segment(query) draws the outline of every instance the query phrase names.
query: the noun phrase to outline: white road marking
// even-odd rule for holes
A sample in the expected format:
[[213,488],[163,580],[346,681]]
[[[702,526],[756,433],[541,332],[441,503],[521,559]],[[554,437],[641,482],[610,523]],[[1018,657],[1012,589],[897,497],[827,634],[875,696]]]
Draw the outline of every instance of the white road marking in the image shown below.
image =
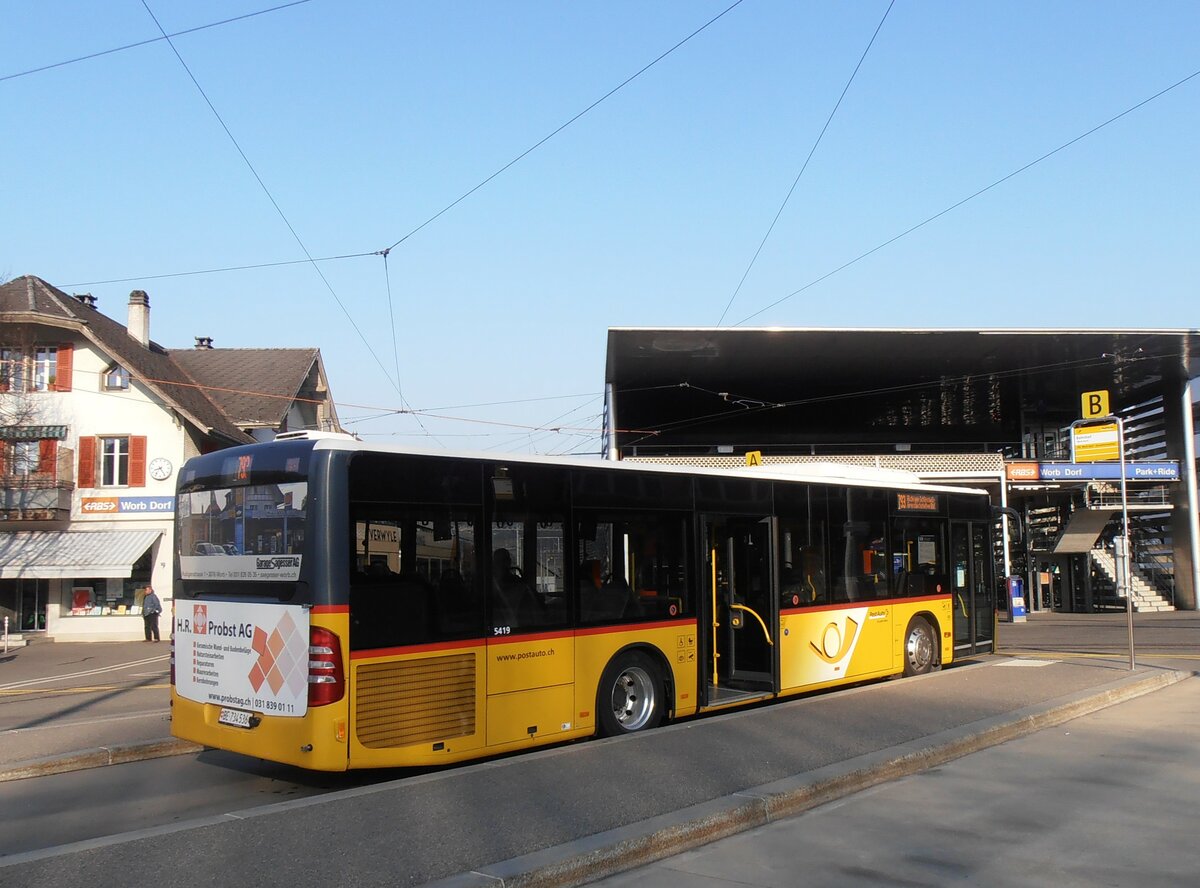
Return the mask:
[[0,685],[0,690],[7,690],[58,681],[71,679],[121,670],[131,667],[145,665],[150,663],[168,661],[170,654],[157,656],[95,669],[16,682]]

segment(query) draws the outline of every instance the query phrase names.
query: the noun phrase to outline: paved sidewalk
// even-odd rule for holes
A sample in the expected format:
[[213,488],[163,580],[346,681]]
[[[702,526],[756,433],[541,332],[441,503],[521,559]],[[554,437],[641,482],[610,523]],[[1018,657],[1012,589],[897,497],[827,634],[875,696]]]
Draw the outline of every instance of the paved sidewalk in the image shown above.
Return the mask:
[[1200,680],[1193,678],[1156,692],[971,755],[936,769],[680,854],[597,883],[605,888],[668,888],[672,886],[824,886],[935,885],[958,884],[1013,888],[1035,885],[1077,886],[1116,885],[1171,888],[1196,883],[1195,800],[1200,797],[1200,765],[1194,754],[1194,738],[1200,735]]

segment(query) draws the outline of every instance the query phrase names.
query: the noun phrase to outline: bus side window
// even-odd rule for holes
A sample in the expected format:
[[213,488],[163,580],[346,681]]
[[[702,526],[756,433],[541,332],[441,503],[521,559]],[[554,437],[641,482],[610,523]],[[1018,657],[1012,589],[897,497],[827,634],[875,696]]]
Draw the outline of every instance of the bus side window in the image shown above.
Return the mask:
[[520,631],[561,626],[567,623],[569,616],[563,566],[563,521],[509,513],[498,517],[492,527],[492,563],[490,585],[492,634],[499,635]]
[[478,591],[475,563],[474,532],[477,523],[472,516],[447,516],[445,507],[417,508],[359,517],[354,522],[354,543],[357,551],[350,570],[350,645],[352,650],[386,648],[481,636],[483,629],[483,601]]
[[576,585],[578,589],[580,622],[584,624],[601,624],[677,618],[691,613],[691,598],[686,585],[687,522],[676,513],[648,513],[643,515],[625,515],[619,520],[604,520],[600,517],[581,519],[576,526]]
[[825,566],[824,526],[815,522],[786,521],[780,525],[780,584],[781,606],[785,608],[806,607],[828,603],[828,594]]

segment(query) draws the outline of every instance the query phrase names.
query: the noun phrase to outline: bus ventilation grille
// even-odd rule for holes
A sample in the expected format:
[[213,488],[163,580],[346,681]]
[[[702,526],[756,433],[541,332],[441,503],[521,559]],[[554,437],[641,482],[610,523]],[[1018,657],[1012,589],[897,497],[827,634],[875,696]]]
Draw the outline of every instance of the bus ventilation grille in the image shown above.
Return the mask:
[[440,657],[362,665],[356,669],[356,736],[362,745],[371,748],[388,748],[465,736],[475,733],[476,687],[475,653],[463,653]]

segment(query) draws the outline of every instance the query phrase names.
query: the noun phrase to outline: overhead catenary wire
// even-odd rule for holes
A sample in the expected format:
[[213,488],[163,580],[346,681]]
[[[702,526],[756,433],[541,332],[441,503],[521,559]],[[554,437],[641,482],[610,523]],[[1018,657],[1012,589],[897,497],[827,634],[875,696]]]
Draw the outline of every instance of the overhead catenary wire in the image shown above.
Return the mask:
[[842,103],[894,5],[895,0],[891,0],[840,95],[824,124],[786,195],[739,281],[716,325],[720,327],[738,295],[791,198],[831,123]]
[[[384,256],[525,158],[691,40],[743,3],[745,0],[737,0],[599,98],[542,138],[386,248],[313,259],[310,255],[302,259],[239,265],[232,265],[200,270],[149,275],[130,276],[112,279],[66,283],[66,287],[89,286],[248,270],[351,259],[373,256]],[[154,40],[168,39],[165,35]]]
[[0,76],[0,82],[18,78],[77,63],[94,59],[172,38],[191,34],[305,4],[312,0],[294,0],[287,3],[202,25],[143,40],[30,69]]
[[78,287],[135,282],[201,275],[290,266],[376,256],[382,255],[382,251],[369,251],[307,259],[287,260],[195,270],[147,275],[141,275],[111,279],[63,283],[62,287]]
[[[644,437],[629,443],[637,443],[670,430],[704,424],[736,413],[740,415],[834,401],[846,401],[909,390],[917,390],[940,384],[960,384],[973,379],[1006,378],[1022,374],[1041,374],[1101,365],[1111,361],[1111,356],[1102,355],[1049,363],[1026,368],[1013,368],[934,379],[921,382],[876,387],[774,403],[762,400],[762,406],[739,410],[725,410],[660,425],[653,428],[622,428],[615,430],[622,434],[640,434]],[[342,402],[338,407],[376,411],[372,416],[354,418],[348,422],[366,421],[402,414],[417,414],[429,418],[513,429],[521,433],[546,433],[598,436],[605,430],[593,425],[554,425],[557,420],[586,407],[590,400],[545,423],[533,425],[446,415],[434,411],[454,408],[411,409]],[[131,373],[131,381],[155,384],[164,387],[189,388],[204,392],[217,392],[316,404],[325,403],[325,399],[320,399],[157,378]],[[691,389],[726,400],[721,393],[686,382],[620,389],[618,394],[671,389]],[[1178,357],[1180,352],[1166,351],[1130,356],[1129,362]],[[493,403],[479,406],[552,399],[542,398]],[[81,393],[104,397],[104,392],[75,389]],[[397,432],[361,433],[357,434],[397,436]],[[565,395],[558,398],[574,398],[580,395]],[[446,437],[462,437],[455,433]]]
[[[388,262],[388,256],[390,250],[381,251],[383,262],[387,297],[395,365],[395,387],[402,403],[406,407],[411,407],[403,392],[399,363],[399,356],[394,308]],[[414,413],[414,417],[419,427],[436,442],[440,444],[436,436],[430,434],[419,416]]]
[[[1055,151],[1061,150],[1066,147],[1067,147],[1074,142],[1079,140],[1092,133],[1099,129],[1108,123],[1109,124],[1130,111],[1125,111],[1122,115],[1118,115],[1118,117],[1103,124],[1099,127],[1097,127],[1088,133],[1086,133],[1082,136],[1079,137],[1071,142],[1067,143]],[[1006,177],[993,184],[992,186],[988,186],[990,190],[990,188],[995,186],[1006,180],[1006,179],[1011,177],[1037,163],[1041,160],[1045,159],[1055,152],[1051,152],[1051,153],[1044,156],[1037,161],[1035,161],[1020,170],[1018,170]],[[938,216],[943,215],[953,209],[971,199],[976,196],[978,196],[988,189],[984,189],[978,192],[970,198],[968,198],[949,208],[936,216],[932,217],[925,222],[930,222],[937,218]],[[876,248],[876,250],[881,248],[902,237],[906,234],[910,233],[920,226],[915,226],[914,228],[899,235],[886,243],[881,245],[880,247]],[[277,263],[280,264],[299,264],[307,262],[311,264],[320,261],[327,261],[325,260],[317,260],[309,258],[304,260],[295,260],[294,262],[286,263]],[[353,254],[353,257],[361,256],[378,255],[382,255],[384,251],[376,251],[368,253]],[[392,411],[387,415],[395,415],[395,413],[402,413],[406,412],[415,414],[422,411],[416,411],[410,409],[402,411]],[[819,283],[819,280],[813,282],[813,284],[808,285],[804,288],[794,293],[789,295],[788,297],[784,297],[784,300],[778,300],[781,302],[797,294],[803,290],[808,288],[807,286],[811,286],[816,283]],[[1164,90],[1160,93],[1146,100],[1146,102],[1150,101],[1153,99],[1175,87],[1168,87],[1168,90]],[[739,324],[744,323],[752,318],[757,316],[757,314],[761,314],[761,311],[753,315],[751,315],[747,318],[746,318],[739,322]],[[1174,85],[1176,86],[1180,85],[1195,76],[1197,76],[1194,74],[1187,78]],[[777,302],[761,310],[765,311],[779,303]],[[866,258],[866,256],[870,254],[870,252],[874,252],[874,249],[868,253],[858,258]],[[398,368],[397,369],[397,386],[399,382],[399,378]],[[843,269],[850,266],[849,265],[854,263],[848,263],[847,265],[842,267]],[[1132,111],[1141,105],[1133,107],[1135,108],[1128,110]],[[336,258],[353,258],[351,257],[333,257]],[[842,270],[842,269],[838,269],[831,273],[836,273],[836,271]],[[403,394],[401,391],[401,398],[403,402]],[[346,311],[345,307],[342,305],[343,311]],[[205,273],[203,272],[193,272],[196,273]],[[927,223],[921,223],[922,226]],[[385,266],[386,264],[386,255],[385,257]],[[452,409],[450,408],[441,408],[444,409]],[[391,302],[389,294],[389,302]],[[376,358],[377,363],[379,358]],[[1146,104],[1144,102],[1140,104]],[[351,319],[351,320],[353,324],[353,319]],[[857,259],[853,261],[858,261]],[[1198,71],[1197,74],[1200,74]],[[738,4],[734,4],[735,6]],[[360,336],[361,338],[361,331]],[[336,293],[335,296],[336,299]]]
[[[1193,72],[1119,113],[1028,163],[955,203],[905,230],[817,278],[738,321],[734,326],[739,326],[806,291],[863,260],[953,211],[1011,179],[1099,131],[1194,79],[1200,75],[1200,70]],[[99,281],[82,282],[63,286],[83,286],[99,284],[126,282],[140,280],[157,279],[197,274],[203,274],[259,268],[263,268],[306,263],[315,265],[316,262],[356,258],[377,255],[383,255],[384,251],[376,250],[315,259],[311,257],[301,260],[292,260],[280,262],[266,263],[194,271],[127,278],[111,279]],[[366,343],[365,338],[340,300],[337,300],[339,305],[350,320],[359,336]],[[368,350],[380,365],[382,370],[382,364],[368,344]],[[735,4],[720,14],[723,15],[739,4]],[[433,220],[432,218],[419,227],[429,224]],[[414,229],[406,238],[418,230]],[[455,203],[461,202],[463,198],[459,198]],[[405,240],[401,239],[397,244]],[[538,144],[544,143],[545,139]],[[323,281],[325,276],[321,275]],[[477,186],[473,191],[478,190]]]
[[[380,250],[327,258],[323,261],[378,255],[383,257],[395,364],[395,386],[402,403],[409,406],[403,392],[400,379],[393,300],[387,261],[391,251],[556,136],[739,6],[744,0],[734,2],[565,122],[388,247]],[[221,268],[186,273],[157,275],[150,277],[114,279],[98,282],[83,282],[66,286],[88,286],[98,283],[113,283],[233,270],[245,270],[251,267],[268,267],[306,262],[311,264],[380,368],[388,375],[386,369],[347,309],[317,265],[314,259],[211,101],[154,15],[147,3],[143,0],[144,5],[177,57],[239,153],[306,256],[306,260]],[[428,433],[417,412],[408,408],[424,432]]]
[[324,274],[301,238],[216,108],[150,7],[147,0],[142,0],[142,4],[162,34],[168,45],[241,157],[247,167],[306,257],[311,266],[346,317],[364,345],[387,377],[387,371],[383,364],[349,311]]
[[[559,414],[542,424],[545,428],[545,432],[541,433],[535,438],[533,433],[530,433],[529,448],[537,453],[536,447],[544,441],[561,434],[574,435],[582,434],[578,432],[564,432],[561,426],[555,424],[565,419],[592,405],[601,396],[593,395],[583,402],[570,409]],[[590,438],[598,434],[597,427],[593,427],[593,431],[586,433],[586,437]],[[599,419],[601,414],[596,414],[594,418]],[[594,417],[590,416],[585,418],[589,421]]]
[[715,23],[741,4],[745,0],[737,0],[733,3],[614,87],[569,119],[430,217],[393,243],[386,249],[393,250],[483,187],[512,167],[580,119],[584,116]]
[[733,326],[738,326],[789,300],[944,216],[1024,172],[1185,84],[1200,75],[1199,69],[1130,107],[993,182],[854,258],[740,320]]

